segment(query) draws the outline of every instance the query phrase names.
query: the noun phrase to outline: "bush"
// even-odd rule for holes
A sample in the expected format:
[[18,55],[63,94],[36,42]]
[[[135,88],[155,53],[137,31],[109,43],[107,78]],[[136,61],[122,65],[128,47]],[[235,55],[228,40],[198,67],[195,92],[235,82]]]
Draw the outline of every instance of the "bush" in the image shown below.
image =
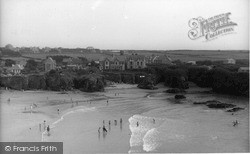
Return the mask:
[[74,80],[74,84],[76,88],[81,90],[82,91],[87,92],[104,91],[104,78],[101,76],[97,74],[88,74],[90,75],[85,75],[78,78],[75,78]]
[[28,89],[46,89],[46,84],[45,77],[42,75],[31,75],[29,76],[28,77]]
[[60,74],[60,72],[53,70],[49,71],[51,72],[46,73],[46,83],[47,89],[55,91],[65,90],[69,90],[72,89],[73,83],[73,78],[70,76],[66,74]]
[[22,90],[22,89],[26,90],[28,87],[28,78],[24,76],[12,76],[10,79],[9,84],[8,88],[9,87],[16,90]]

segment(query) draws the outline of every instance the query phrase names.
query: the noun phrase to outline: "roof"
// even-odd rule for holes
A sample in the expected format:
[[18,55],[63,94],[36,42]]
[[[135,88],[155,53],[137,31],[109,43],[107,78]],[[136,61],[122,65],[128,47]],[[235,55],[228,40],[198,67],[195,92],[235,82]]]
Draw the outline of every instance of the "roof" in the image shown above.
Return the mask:
[[131,60],[137,61],[138,60],[145,60],[145,56],[143,55],[130,55],[129,57],[128,55],[126,59]]
[[11,69],[12,70],[22,70],[24,68],[18,64],[16,64],[12,66]]
[[56,64],[55,60],[54,60],[50,57],[46,59],[45,62],[46,63],[55,63]]
[[241,67],[238,69],[243,70],[249,70],[249,67]]
[[82,64],[83,63],[81,59],[77,58],[72,58],[71,62],[69,63],[74,64]]

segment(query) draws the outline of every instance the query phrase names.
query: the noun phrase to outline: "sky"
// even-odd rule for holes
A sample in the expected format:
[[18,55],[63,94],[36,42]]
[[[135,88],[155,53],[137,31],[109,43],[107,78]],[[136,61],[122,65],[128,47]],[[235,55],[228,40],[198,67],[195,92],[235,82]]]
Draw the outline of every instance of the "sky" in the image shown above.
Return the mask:
[[[180,49],[203,50],[249,50],[249,0],[0,0],[0,46],[4,46],[11,43],[14,47],[20,47],[24,46],[28,47],[35,46],[42,48],[43,47],[85,48],[89,46],[101,49],[131,49],[139,50],[143,49],[148,50],[176,50]],[[205,19],[231,11],[230,20],[237,23],[232,34],[220,36],[216,39],[208,41],[203,37],[196,40],[191,40],[188,36],[188,31],[191,29],[188,24],[190,19],[200,17]]]

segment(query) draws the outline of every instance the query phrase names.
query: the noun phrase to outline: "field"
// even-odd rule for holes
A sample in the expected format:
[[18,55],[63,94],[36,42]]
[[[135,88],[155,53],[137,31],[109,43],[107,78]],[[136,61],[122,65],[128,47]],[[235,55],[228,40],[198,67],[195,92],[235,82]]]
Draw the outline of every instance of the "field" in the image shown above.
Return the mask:
[[[165,51],[148,51],[144,50],[142,51],[129,51],[128,54],[133,53],[131,52],[137,53],[141,55],[144,55],[149,56],[153,54],[156,55],[162,55],[166,54],[168,56],[173,60],[177,60],[178,59],[185,62],[189,61],[208,60],[216,61],[217,60],[224,60],[229,58],[238,59],[244,59],[248,60],[249,58],[249,52],[247,51],[223,51],[203,50],[185,50]],[[41,53],[39,54],[23,54],[24,57],[28,57],[38,59],[44,59],[47,57],[45,56],[65,55],[76,58],[77,57],[85,57],[90,60],[100,60],[101,58],[109,56],[110,55],[98,53],[63,53],[59,54],[53,53]],[[117,55],[120,53],[115,53],[113,54]]]
[[98,53],[60,53],[62,54],[56,53],[39,53],[37,54],[23,54],[23,57],[28,57],[36,59],[46,59],[47,56],[52,56],[63,55],[75,58],[80,57],[84,57],[91,61],[92,60],[99,60],[103,57],[105,57],[109,55]]
[[229,58],[238,59],[249,59],[249,52],[245,51],[212,51],[208,50],[196,51],[192,50],[184,51],[179,50],[177,51],[168,51],[164,52],[172,59],[175,60],[179,59],[182,61],[191,61],[206,60],[210,60],[214,61],[219,60],[224,60]]

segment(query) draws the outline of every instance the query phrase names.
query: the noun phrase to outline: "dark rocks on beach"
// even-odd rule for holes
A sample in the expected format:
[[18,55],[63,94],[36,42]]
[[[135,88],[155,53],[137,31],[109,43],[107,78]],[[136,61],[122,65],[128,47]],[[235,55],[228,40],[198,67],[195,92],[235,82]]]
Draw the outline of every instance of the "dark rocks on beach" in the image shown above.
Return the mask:
[[171,88],[173,89],[169,89],[164,92],[171,93],[182,93],[186,91],[183,89],[175,88]]
[[215,100],[211,100],[213,101],[207,101],[206,105],[210,108],[231,108],[236,106],[236,105],[225,103],[220,103],[222,102]]
[[148,89],[153,90],[158,89],[158,88],[152,85],[148,84],[149,85],[138,85],[138,88],[144,89]]
[[[208,100],[210,101],[200,102],[195,102],[192,104],[199,105],[206,105],[210,108],[231,108],[236,106],[236,105],[225,103],[219,102],[221,101],[213,100]],[[227,111],[230,112],[235,112],[233,111]],[[236,108],[235,110],[237,110]]]
[[195,102],[192,104],[199,105],[207,104],[207,102]]
[[187,98],[183,95],[175,95],[175,99],[182,99]]
[[244,108],[239,107],[235,107],[226,111],[229,112],[236,112],[240,110],[244,110]]

